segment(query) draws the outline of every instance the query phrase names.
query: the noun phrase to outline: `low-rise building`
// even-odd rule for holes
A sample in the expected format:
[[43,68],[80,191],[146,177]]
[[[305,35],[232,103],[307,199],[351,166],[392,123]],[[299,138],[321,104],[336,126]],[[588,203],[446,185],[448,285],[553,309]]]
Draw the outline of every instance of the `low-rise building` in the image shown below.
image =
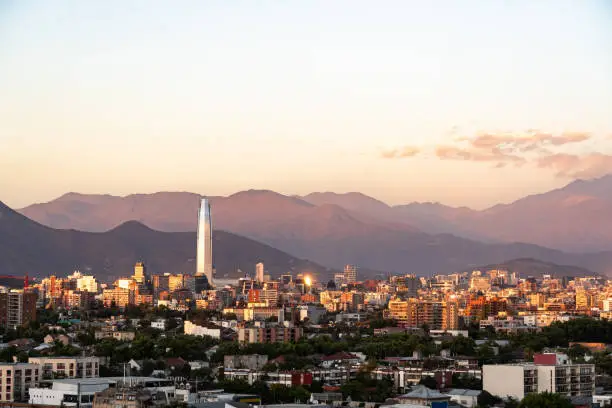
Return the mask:
[[569,397],[580,396],[593,396],[595,388],[595,366],[591,364],[572,364],[566,355],[551,353],[535,354],[533,363],[497,365],[483,365],[483,389],[495,395],[505,398],[512,397],[520,400],[530,393],[553,392]]
[[29,404],[74,407],[78,406],[82,408],[92,407],[95,393],[104,391],[116,382],[105,378],[92,378],[84,379],[81,378],[77,379],[72,379],[54,380],[50,388],[30,388],[29,393]]
[[184,334],[198,336],[207,336],[219,339],[221,338],[222,328],[215,325],[199,325],[190,321],[186,320],[184,323]]
[[99,370],[100,362],[98,357],[30,357],[28,361],[31,364],[36,364],[42,368],[42,378],[92,378],[99,377]]
[[259,325],[238,327],[238,341],[242,343],[271,343],[296,342],[303,336],[303,329],[300,327],[288,327],[280,325],[268,325],[263,324]]

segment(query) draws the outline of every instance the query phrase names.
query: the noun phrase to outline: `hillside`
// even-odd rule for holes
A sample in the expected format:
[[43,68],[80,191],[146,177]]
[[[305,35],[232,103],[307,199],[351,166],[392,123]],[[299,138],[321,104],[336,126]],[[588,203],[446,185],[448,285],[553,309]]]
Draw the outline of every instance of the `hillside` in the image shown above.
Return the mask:
[[[195,232],[172,233],[155,231],[138,222],[130,221],[104,233],[83,232],[74,230],[57,230],[40,225],[15,212],[0,202],[0,275],[17,275],[44,276],[50,274],[66,274],[76,270],[93,273],[103,280],[132,273],[133,264],[139,260],[145,260],[151,273],[176,272],[192,273],[195,268]],[[267,270],[274,276],[292,270],[296,272],[308,271],[328,278],[330,272],[320,265],[299,259],[279,250],[244,237],[216,229],[213,234],[213,254],[218,277],[236,276],[236,269],[252,273],[256,262],[264,262]]]

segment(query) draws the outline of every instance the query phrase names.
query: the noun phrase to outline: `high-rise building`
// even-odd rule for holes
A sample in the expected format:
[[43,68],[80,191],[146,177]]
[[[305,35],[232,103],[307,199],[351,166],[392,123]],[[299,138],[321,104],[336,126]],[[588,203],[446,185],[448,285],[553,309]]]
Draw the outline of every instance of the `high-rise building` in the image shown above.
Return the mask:
[[209,201],[206,199],[202,199],[199,211],[198,218],[197,245],[196,274],[199,276],[204,275],[207,277],[209,285],[213,285],[212,242],[212,234],[211,211]]
[[346,284],[355,283],[357,280],[357,267],[354,265],[347,264],[344,269],[344,280]]
[[31,322],[36,320],[36,304],[38,297],[36,293],[28,291],[14,289],[4,293],[0,293],[0,326],[15,329],[22,326],[26,326]]
[[133,280],[137,282],[140,285],[145,284],[147,280],[146,271],[145,266],[143,262],[138,262],[135,264],[134,271]]
[[263,262],[260,262],[256,264],[256,281],[260,283],[264,282],[264,266]]
[[98,284],[95,277],[90,275],[91,276],[88,276],[84,275],[77,279],[77,290],[84,292],[88,292],[97,293],[98,291]]

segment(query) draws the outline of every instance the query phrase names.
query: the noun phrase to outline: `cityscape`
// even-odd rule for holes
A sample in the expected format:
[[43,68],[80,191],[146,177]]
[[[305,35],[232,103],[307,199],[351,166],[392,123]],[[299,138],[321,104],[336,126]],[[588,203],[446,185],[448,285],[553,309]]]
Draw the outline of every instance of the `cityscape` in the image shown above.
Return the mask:
[[262,2],[196,0],[52,1],[0,2],[0,408],[612,408],[612,2],[599,0],[430,1],[304,0]]

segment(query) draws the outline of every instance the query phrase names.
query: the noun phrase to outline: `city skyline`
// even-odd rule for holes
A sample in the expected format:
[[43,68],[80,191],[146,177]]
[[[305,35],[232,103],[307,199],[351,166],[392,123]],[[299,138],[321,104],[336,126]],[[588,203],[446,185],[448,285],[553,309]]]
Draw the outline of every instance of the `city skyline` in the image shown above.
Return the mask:
[[[313,191],[358,191],[394,204],[425,200],[481,208],[561,186],[578,177],[590,178],[612,171],[612,78],[612,29],[609,24],[612,8],[606,1],[489,3],[484,1],[420,3],[388,2],[385,8],[366,2],[313,2],[263,6],[186,2],[170,7],[160,2],[120,7],[113,2],[101,4],[61,2],[51,5],[25,1],[0,5],[3,63],[0,67],[0,120],[0,164],[2,199],[13,208],[48,200],[70,191],[117,194],[177,190],[223,195],[252,188],[302,195]],[[217,178],[203,177],[201,151],[208,151],[206,166],[216,169]]]

